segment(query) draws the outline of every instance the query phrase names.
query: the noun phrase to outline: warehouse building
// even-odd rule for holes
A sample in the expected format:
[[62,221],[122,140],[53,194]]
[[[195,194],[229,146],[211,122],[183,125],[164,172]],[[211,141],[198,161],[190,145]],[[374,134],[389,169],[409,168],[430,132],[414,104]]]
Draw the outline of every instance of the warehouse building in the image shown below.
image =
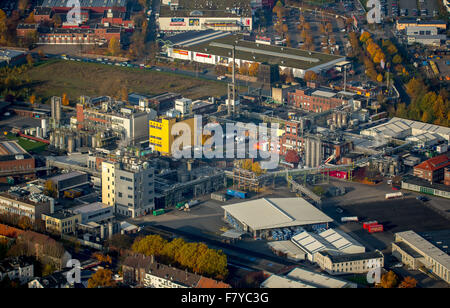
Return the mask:
[[[103,13],[111,9],[126,12],[127,0],[79,0],[81,9],[90,11],[94,13]],[[70,4],[69,0],[44,0],[42,4],[42,8],[51,8],[54,12],[59,13],[67,13],[73,8],[73,4]]]
[[421,122],[394,117],[389,121],[380,125],[369,128],[361,131],[360,134],[377,138],[396,139],[404,139],[408,137],[413,136],[421,135],[426,133],[430,133],[438,135],[443,138],[447,141],[450,141],[450,128],[445,127]]
[[253,26],[251,5],[249,0],[217,0],[213,1],[201,0],[177,0],[173,1],[162,1],[159,14],[157,21],[160,31],[167,32],[197,31],[211,29],[225,31],[240,31],[244,30],[251,31]]
[[302,198],[262,198],[259,199],[223,206],[225,220],[235,228],[242,231],[251,233],[255,237],[267,238],[271,235],[272,231],[284,228],[293,228],[300,227],[315,228],[319,226],[326,228],[333,220],[311,204]]
[[101,222],[111,220],[114,216],[114,207],[104,204],[100,202],[94,202],[96,203],[87,204],[76,207],[70,210],[76,214],[81,214],[81,223],[86,224],[90,222]]
[[276,275],[272,275],[261,284],[261,288],[355,288],[358,286],[354,283],[336,278],[330,276],[322,273],[318,273],[297,267],[284,276]]
[[430,271],[437,276],[448,283],[450,283],[450,255],[433,244],[423,237],[413,231],[409,231],[399,232],[395,234],[395,240],[392,244],[392,255],[394,256],[407,266],[414,270],[421,269],[426,272]]
[[286,47],[267,45],[243,39],[243,37],[238,35],[228,35],[213,39],[207,38],[182,44],[166,46],[167,54],[170,58],[228,67],[233,62],[232,51],[235,45],[235,50],[236,66],[240,66],[246,63],[251,64],[256,63],[260,65],[263,64],[274,66],[278,66],[280,70],[290,69],[294,77],[302,78],[308,70],[318,73],[333,67],[336,64],[346,59],[344,57]]
[[305,231],[298,234],[291,238],[291,241],[302,250],[305,251],[307,259],[312,262],[316,262],[316,257],[318,253],[326,251],[336,255],[363,253],[365,252],[365,247],[354,239],[340,230],[332,229],[328,229],[317,234]]
[[12,67],[13,66],[21,65],[26,63],[26,57],[27,53],[23,51],[14,50],[8,49],[0,49],[0,67],[8,66]]

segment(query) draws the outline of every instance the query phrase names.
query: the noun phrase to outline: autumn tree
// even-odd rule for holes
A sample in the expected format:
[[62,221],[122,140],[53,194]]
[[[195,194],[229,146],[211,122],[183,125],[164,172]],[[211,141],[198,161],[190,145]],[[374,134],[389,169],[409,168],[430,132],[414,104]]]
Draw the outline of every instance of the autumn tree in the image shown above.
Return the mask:
[[34,94],[30,96],[29,101],[31,105],[34,105],[36,101],[36,97]]
[[138,239],[134,242],[132,246],[132,250],[136,252],[141,253],[148,256],[153,255],[160,255],[162,250],[167,243],[167,241],[157,235],[150,235],[143,238]]
[[397,54],[397,55],[394,56],[392,60],[393,63],[395,64],[399,64],[403,62],[403,60],[401,56]]
[[121,100],[125,102],[128,102],[128,90],[124,85],[122,88],[121,86],[120,94]]
[[0,44],[2,45],[6,44],[7,39],[6,34],[7,36],[7,18],[6,13],[2,10],[0,8]]
[[25,23],[33,23],[35,22],[34,17],[34,12],[31,12],[27,18],[25,19]]
[[263,172],[263,170],[262,170],[260,165],[259,162],[254,162],[252,165],[252,169],[251,169],[253,173],[254,173],[258,176],[262,174]]
[[30,55],[32,54],[29,54],[26,56],[27,64],[29,67],[33,66],[34,61],[32,56]]
[[252,168],[252,160],[250,159],[246,159],[242,161],[241,166],[243,169],[247,170],[251,170]]
[[400,283],[399,288],[415,288],[417,285],[417,280],[412,277],[408,276],[406,277],[405,277],[403,281]]
[[307,81],[316,81],[318,78],[317,74],[313,71],[307,71],[306,73],[305,71],[304,80]]
[[298,164],[300,160],[300,158],[298,154],[295,150],[290,150],[286,152],[285,160],[286,162],[294,164]]
[[111,55],[114,56],[118,55],[120,51],[120,43],[118,39],[114,37],[110,40],[108,47],[108,49]]
[[94,273],[88,281],[88,288],[111,288],[116,287],[116,282],[113,280],[112,275],[113,274],[111,270],[107,269],[99,269]]
[[396,274],[392,271],[389,271],[389,272],[382,275],[381,278],[380,282],[378,286],[382,288],[394,288],[397,286],[398,282],[398,278]]
[[65,106],[69,106],[70,102],[69,104],[69,99],[68,99],[66,94],[64,93],[62,97],[62,105]]

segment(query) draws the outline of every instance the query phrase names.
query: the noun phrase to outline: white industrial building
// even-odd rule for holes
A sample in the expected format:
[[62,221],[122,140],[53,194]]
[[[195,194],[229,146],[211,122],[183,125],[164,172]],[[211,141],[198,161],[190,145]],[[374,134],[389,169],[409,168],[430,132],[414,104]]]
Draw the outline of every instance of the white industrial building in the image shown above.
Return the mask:
[[160,10],[157,16],[157,22],[160,31],[165,32],[197,31],[209,29],[227,31],[242,31],[244,30],[251,31],[253,27],[252,13],[252,9],[250,4],[250,0],[236,0],[231,2],[227,0],[216,0],[212,1],[200,0],[173,0],[169,1],[163,0],[160,7]]
[[76,214],[81,214],[82,219],[81,223],[85,224],[91,222],[100,222],[109,220],[114,217],[114,207],[109,205],[104,204],[100,202],[94,202],[96,203],[87,204],[75,207],[71,211]]
[[348,282],[347,281],[332,277],[328,275],[314,272],[300,268],[296,268],[291,271],[285,276],[276,275],[272,275],[261,284],[261,288],[355,288],[358,286],[354,283]]
[[235,62],[238,67],[245,64],[251,65],[251,63],[277,65],[281,70],[290,69],[294,77],[303,78],[307,71],[313,71],[317,73],[331,68],[345,60],[346,58],[342,56],[338,56],[286,47],[261,44],[251,41],[243,39],[243,36],[237,35],[230,35],[226,32],[210,33],[205,31],[205,35],[197,34],[191,40],[187,37],[177,38],[172,42],[166,46],[167,56],[171,58],[208,64],[216,65],[229,66],[233,62],[232,51],[235,47]]
[[439,136],[443,138],[448,142],[450,139],[450,128],[445,127],[421,122],[394,117],[389,121],[380,125],[363,130],[361,132],[362,135],[371,136],[375,138],[400,139],[406,139],[407,137],[423,135],[423,134],[428,133],[434,134]]
[[326,228],[333,220],[311,204],[302,198],[262,198],[259,199],[223,206],[225,219],[234,227],[250,233],[255,237],[268,237],[273,229],[288,228],[292,228],[302,226],[313,226],[322,225]]
[[306,257],[310,262],[315,262],[315,255],[320,252],[325,251],[337,255],[347,254],[364,253],[366,249],[364,246],[340,230],[329,229],[317,234],[305,231],[291,238],[291,241],[306,253]]

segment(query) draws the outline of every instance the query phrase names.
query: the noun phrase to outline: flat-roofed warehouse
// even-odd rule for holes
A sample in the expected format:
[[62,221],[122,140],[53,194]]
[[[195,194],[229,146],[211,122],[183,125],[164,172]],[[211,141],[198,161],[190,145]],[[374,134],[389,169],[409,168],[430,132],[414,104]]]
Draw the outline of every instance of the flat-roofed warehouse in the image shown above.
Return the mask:
[[[91,11],[95,13],[102,13],[110,9],[114,9],[115,11],[119,11],[126,12],[127,0],[79,0],[81,10],[87,10]],[[67,12],[73,8],[74,4],[66,0],[44,0],[41,6],[45,8],[52,8],[52,10],[58,13]]]
[[190,40],[185,40],[190,43],[181,42],[175,45],[167,46],[167,55],[172,58],[209,64],[228,66],[233,62],[232,51],[235,45],[235,50],[236,66],[240,66],[246,63],[250,64],[255,63],[262,64],[277,65],[280,70],[290,69],[294,77],[304,78],[305,72],[309,70],[318,73],[333,67],[338,63],[344,61],[346,58],[342,56],[338,56],[286,47],[261,44],[246,39],[241,35],[230,35],[224,36],[223,35],[210,39],[198,40],[198,44],[193,44]]
[[311,204],[302,198],[264,198],[223,206],[225,220],[236,228],[250,233],[255,237],[267,238],[271,233],[271,231],[282,228],[308,227],[321,226],[325,227],[333,220]]
[[216,0],[212,1],[208,0],[163,0],[160,7],[159,15],[157,19],[157,23],[160,31],[168,32],[194,31],[212,29],[216,30],[233,31],[252,30],[252,9],[250,0]]

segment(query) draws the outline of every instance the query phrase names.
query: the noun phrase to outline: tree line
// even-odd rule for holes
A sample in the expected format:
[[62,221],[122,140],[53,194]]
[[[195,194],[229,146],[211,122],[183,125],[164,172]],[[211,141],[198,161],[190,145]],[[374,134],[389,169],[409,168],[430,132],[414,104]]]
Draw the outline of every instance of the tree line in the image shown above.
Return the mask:
[[222,280],[226,278],[228,274],[227,263],[227,256],[220,250],[210,249],[205,243],[187,243],[181,238],[176,238],[169,242],[158,235],[150,235],[145,237],[137,238],[132,245],[133,252],[141,253],[147,256],[153,255],[160,262],[191,270],[195,273]]

